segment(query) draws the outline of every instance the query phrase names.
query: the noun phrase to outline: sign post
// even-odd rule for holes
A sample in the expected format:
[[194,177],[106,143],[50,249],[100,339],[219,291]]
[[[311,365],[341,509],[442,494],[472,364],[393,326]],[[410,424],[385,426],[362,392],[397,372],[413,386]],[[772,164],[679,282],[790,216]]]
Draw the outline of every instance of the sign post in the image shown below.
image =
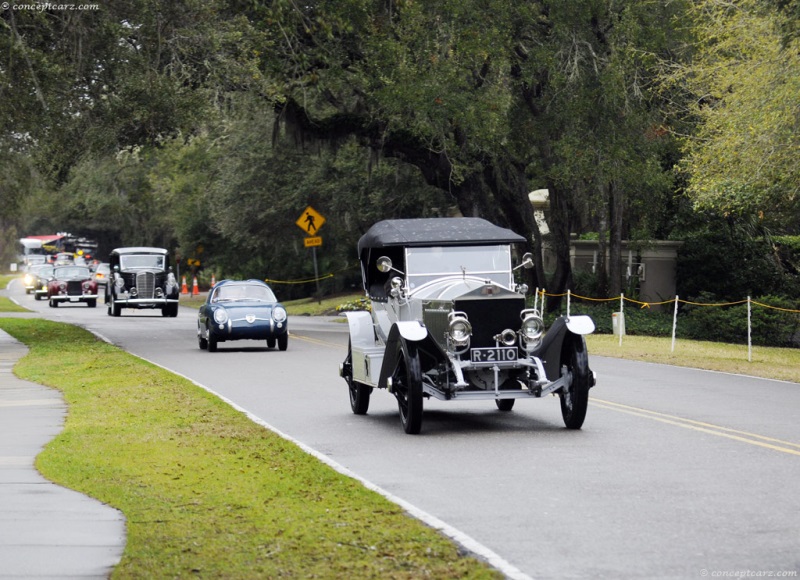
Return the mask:
[[322,246],[322,238],[316,235],[325,222],[325,218],[309,205],[295,222],[297,226],[301,228],[307,236],[304,240],[304,246],[312,248],[313,262],[317,294],[318,300],[321,301],[316,251],[316,248]]

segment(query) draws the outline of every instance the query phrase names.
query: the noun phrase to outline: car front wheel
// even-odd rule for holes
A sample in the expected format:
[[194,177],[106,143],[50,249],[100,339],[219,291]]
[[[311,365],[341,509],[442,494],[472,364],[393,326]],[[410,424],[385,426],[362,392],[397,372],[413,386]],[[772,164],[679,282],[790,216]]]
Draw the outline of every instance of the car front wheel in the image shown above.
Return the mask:
[[217,352],[218,343],[217,339],[211,332],[209,327],[207,325],[207,348],[208,352]]
[[200,349],[203,350],[207,350],[208,346],[208,340],[205,338],[203,336],[201,327],[198,324],[198,344]]
[[506,412],[513,409],[515,403],[515,399],[495,399],[496,407],[497,405],[498,410]]
[[286,332],[278,337],[277,339],[278,349],[281,351],[286,351],[288,347],[288,332]]
[[563,377],[567,372],[571,373],[571,384],[567,387],[562,388],[559,393],[562,415],[565,425],[569,429],[580,429],[584,422],[588,406],[589,390],[591,386],[591,374],[588,363],[588,355],[584,338],[579,335],[573,335],[570,340],[565,342],[561,363]]
[[402,426],[407,434],[418,434],[421,430],[423,406],[422,383],[422,377],[420,359],[415,347],[403,348],[393,378],[392,389],[397,399]]

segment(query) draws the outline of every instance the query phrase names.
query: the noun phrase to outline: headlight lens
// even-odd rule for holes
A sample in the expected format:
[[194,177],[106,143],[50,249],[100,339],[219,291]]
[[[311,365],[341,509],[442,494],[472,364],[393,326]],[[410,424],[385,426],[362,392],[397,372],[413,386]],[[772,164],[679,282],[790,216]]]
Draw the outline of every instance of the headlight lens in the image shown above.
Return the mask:
[[537,347],[541,341],[544,330],[544,324],[540,316],[534,313],[527,313],[523,319],[520,333],[525,343],[525,347],[530,350]]
[[228,315],[225,309],[220,308],[215,310],[213,315],[214,321],[218,324],[225,324],[228,320]]
[[472,328],[470,323],[467,318],[466,314],[462,312],[452,312],[449,316],[448,334],[450,340],[455,346],[462,347],[468,345],[472,332]]
[[272,319],[279,323],[286,321],[287,317],[287,313],[285,309],[281,306],[276,306],[272,311]]

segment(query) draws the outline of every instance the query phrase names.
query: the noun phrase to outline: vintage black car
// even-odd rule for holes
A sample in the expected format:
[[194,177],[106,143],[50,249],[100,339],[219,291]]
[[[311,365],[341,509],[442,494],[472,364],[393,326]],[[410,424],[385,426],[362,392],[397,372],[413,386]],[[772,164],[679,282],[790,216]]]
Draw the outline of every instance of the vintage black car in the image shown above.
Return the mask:
[[500,411],[510,411],[517,399],[538,399],[550,394],[559,395],[563,420],[568,429],[581,429],[587,410],[589,390],[595,383],[594,373],[590,370],[584,335],[594,331],[594,322],[587,316],[558,317],[546,333],[540,310],[526,305],[527,286],[515,282],[515,269],[533,266],[530,254],[524,255],[520,264],[513,268],[513,245],[525,242],[524,237],[479,218],[434,218],[381,221],[371,227],[358,243],[364,288],[371,302],[371,312],[347,312],[350,340],[347,356],[339,369],[348,386],[351,407],[354,414],[366,414],[373,388],[387,389],[397,399],[404,432],[415,434],[422,428],[423,399],[432,397],[445,401],[492,399]]
[[223,280],[217,283],[208,294],[206,301],[199,309],[198,314],[197,332],[199,348],[211,352],[217,351],[217,343],[238,340],[264,340],[268,348],[278,347],[281,352],[288,349],[288,330],[287,311],[278,301],[270,287],[261,280]]
[[108,306],[108,314],[116,317],[120,316],[123,308],[144,309],[160,309],[163,317],[175,317],[178,313],[180,288],[169,264],[169,257],[166,249],[151,247],[125,247],[112,250],[109,257],[110,278],[106,285],[105,302]]
[[40,264],[38,265],[30,266],[24,277],[24,281],[26,288],[26,293],[33,292],[36,300],[40,300],[47,297],[48,293],[48,282],[53,276],[54,266],[51,264]]

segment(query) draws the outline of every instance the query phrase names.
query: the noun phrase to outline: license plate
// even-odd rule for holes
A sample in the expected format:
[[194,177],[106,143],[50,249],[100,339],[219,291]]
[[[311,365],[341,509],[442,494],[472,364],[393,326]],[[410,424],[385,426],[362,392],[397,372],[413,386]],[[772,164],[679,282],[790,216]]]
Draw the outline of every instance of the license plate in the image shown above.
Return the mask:
[[78,302],[79,300],[79,298],[77,297],[70,297],[69,300],[71,302]]
[[470,354],[470,358],[471,362],[476,363],[516,362],[518,358],[517,347],[495,347],[493,348],[479,348],[471,349]]

